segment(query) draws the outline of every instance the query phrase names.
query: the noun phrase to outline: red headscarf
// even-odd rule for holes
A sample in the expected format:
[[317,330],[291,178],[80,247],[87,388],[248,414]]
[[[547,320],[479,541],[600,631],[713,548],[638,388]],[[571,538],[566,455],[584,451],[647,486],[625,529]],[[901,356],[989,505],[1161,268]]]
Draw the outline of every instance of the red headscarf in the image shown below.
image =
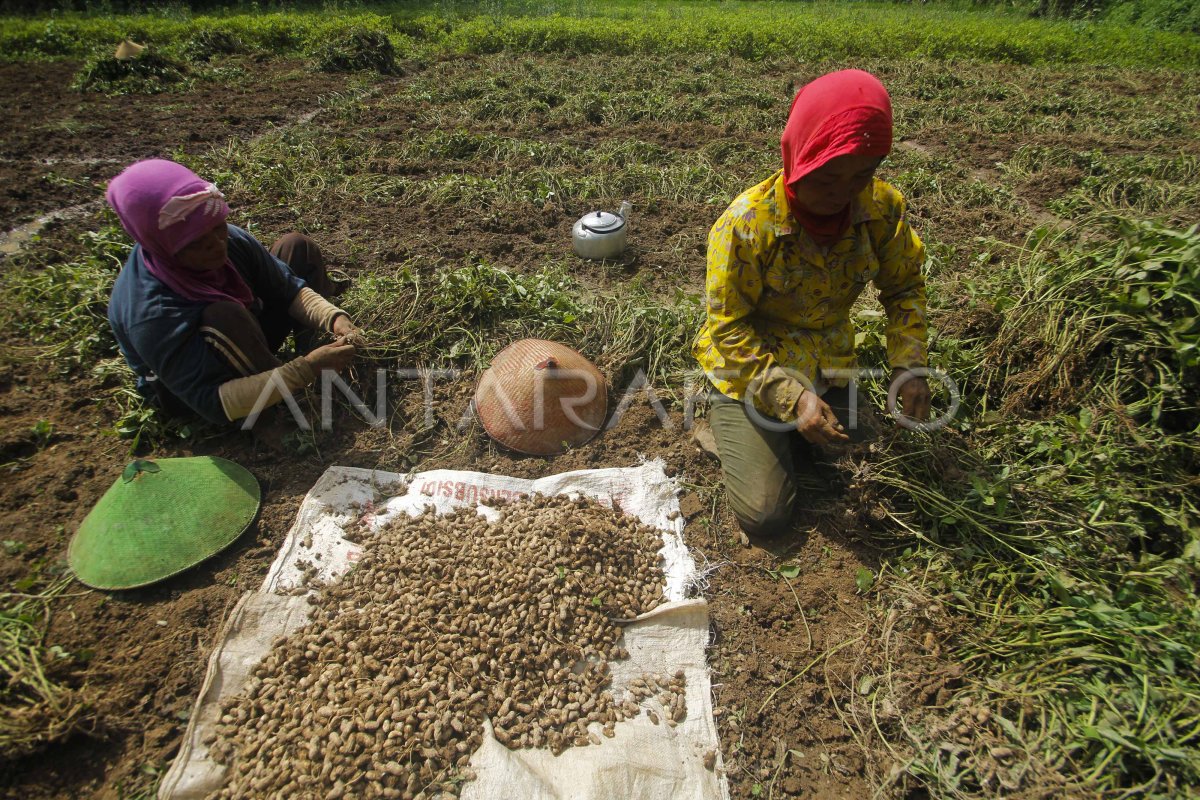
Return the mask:
[[200,178],[187,167],[169,160],[151,159],[134,163],[109,182],[106,197],[127,232],[142,248],[142,259],[148,271],[173,291],[188,300],[205,302],[236,301],[247,307],[254,301],[253,293],[228,258],[222,268],[210,273],[194,273],[180,266],[175,261],[176,254],[227,217],[230,209],[216,186]]
[[802,87],[795,97],[781,141],[786,194],[791,212],[804,229],[820,244],[829,244],[837,240],[849,225],[850,205],[837,214],[828,216],[812,214],[800,206],[795,196],[794,183],[836,157],[846,155],[886,156],[890,152],[892,141],[892,111],[888,93],[878,79],[864,71],[851,69],[825,74]]

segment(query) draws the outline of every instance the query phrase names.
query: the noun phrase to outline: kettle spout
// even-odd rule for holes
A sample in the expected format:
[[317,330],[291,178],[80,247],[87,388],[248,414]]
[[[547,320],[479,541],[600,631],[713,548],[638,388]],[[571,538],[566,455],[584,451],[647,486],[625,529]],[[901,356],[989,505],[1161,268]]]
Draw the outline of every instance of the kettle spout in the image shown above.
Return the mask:
[[617,213],[624,220],[628,223],[629,217],[629,213],[631,209],[631,203],[627,201],[623,201],[621,204]]

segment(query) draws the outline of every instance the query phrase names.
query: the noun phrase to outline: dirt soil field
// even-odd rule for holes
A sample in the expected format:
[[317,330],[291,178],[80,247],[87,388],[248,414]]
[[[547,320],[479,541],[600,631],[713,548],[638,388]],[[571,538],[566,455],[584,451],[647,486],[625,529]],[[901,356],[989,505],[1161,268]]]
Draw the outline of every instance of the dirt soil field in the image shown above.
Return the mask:
[[260,63],[248,58],[231,60],[227,68],[238,72],[237,83],[201,81],[189,93],[115,97],[74,91],[69,86],[79,65],[71,62],[0,65],[0,81],[9,100],[0,129],[0,226],[5,231],[42,213],[95,201],[110,177],[124,165],[149,156],[197,152],[247,138],[274,125],[288,124],[317,109],[320,98],[347,90],[347,77],[305,70],[299,62],[277,61]]
[[[687,542],[708,565],[713,636],[710,657],[722,747],[733,797],[860,798],[870,796],[871,775],[886,775],[895,762],[887,748],[862,739],[847,715],[858,671],[880,657],[867,624],[870,599],[855,583],[860,568],[875,569],[883,556],[868,544],[845,469],[814,485],[791,536],[783,541],[742,543],[721,494],[719,465],[684,430],[681,409],[672,405],[667,425],[640,396],[620,423],[588,445],[552,459],[517,457],[496,449],[477,425],[458,430],[474,384],[469,378],[437,385],[434,426],[422,426],[420,389],[405,388],[386,430],[372,429],[345,409],[305,453],[243,433],[210,431],[155,447],[152,457],[216,454],[243,464],[261,480],[264,502],[259,520],[223,554],[161,585],[139,591],[103,593],[74,584],[55,604],[47,644],[83,656],[57,671],[89,705],[90,729],[3,768],[0,795],[15,798],[144,798],[177,751],[215,636],[239,595],[259,585],[308,488],[332,464],[394,470],[454,468],[536,477],[573,469],[634,465],[647,458],[662,459],[681,483]],[[97,201],[107,180],[125,163],[143,157],[236,149],[279,126],[321,126],[331,139],[367,129],[384,142],[438,129],[428,101],[390,92],[411,78],[380,79],[381,92],[355,115],[301,117],[348,87],[348,78],[314,73],[287,62],[247,63],[236,89],[214,83],[180,95],[104,97],[69,90],[76,63],[0,66],[0,91],[11,100],[0,131],[0,227],[7,229],[52,210]],[[19,543],[0,563],[0,583],[62,572],[68,538],[129,460],[128,442],[113,436],[115,379],[80,370],[64,378],[38,362],[0,359],[0,538]],[[384,270],[418,253],[452,264],[473,254],[516,269],[568,248],[576,209],[492,207],[484,218],[442,214],[435,204],[356,203],[338,196],[307,215],[280,204],[252,220],[264,240],[301,226],[319,236],[333,262],[355,275]],[[703,245],[715,206],[665,198],[637,223],[633,254],[621,266],[581,267],[581,280],[609,288],[639,276],[669,298],[677,287],[699,292],[704,276]],[[917,223],[929,238],[964,245],[983,234],[1018,240],[1045,211],[1043,203],[1078,183],[1079,176],[1064,168],[1053,186],[1031,180],[1021,202],[985,211],[930,192],[913,210]],[[502,133],[527,123],[545,142],[635,138],[673,150],[694,151],[721,140],[770,154],[777,146],[775,127],[748,136],[700,121],[636,121],[563,130],[547,119],[533,122],[482,120],[475,129]],[[914,147],[984,175],[1030,139],[1017,131],[987,138],[966,124],[944,121]],[[903,640],[898,681],[913,707],[938,705],[960,676],[917,625]],[[522,170],[518,161],[458,163],[449,157],[440,164],[375,163],[373,170],[442,172]],[[69,249],[96,216],[94,212],[47,227],[42,246]],[[455,81],[490,64],[463,59],[422,66],[421,80]],[[1072,133],[1074,147],[1112,145],[1097,131]],[[596,64],[566,59],[548,65],[586,72]],[[32,432],[41,419],[54,424],[48,442]],[[791,78],[782,69],[765,80],[783,88]],[[1167,75],[1160,86],[1133,87],[1157,92],[1172,88]],[[778,572],[784,562],[799,568],[793,578]],[[1064,73],[1050,76],[1062,86],[1078,78]],[[17,344],[2,331],[5,350]]]

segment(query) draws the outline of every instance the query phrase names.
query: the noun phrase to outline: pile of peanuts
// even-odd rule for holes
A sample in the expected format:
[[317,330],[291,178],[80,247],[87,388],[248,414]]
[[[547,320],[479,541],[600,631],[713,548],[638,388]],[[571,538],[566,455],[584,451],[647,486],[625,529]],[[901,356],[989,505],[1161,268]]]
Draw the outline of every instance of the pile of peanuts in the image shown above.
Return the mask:
[[644,675],[615,698],[610,686],[609,661],[629,657],[619,644],[622,623],[655,607],[663,598],[659,532],[619,512],[583,499],[539,496],[494,507],[500,518],[493,522],[471,509],[447,516],[402,517],[377,531],[360,531],[364,557],[348,574],[309,597],[314,606],[310,624],[278,640],[239,694],[225,702],[216,732],[205,741],[214,759],[228,766],[227,782],[215,798],[404,798],[408,800],[457,797],[460,785],[474,777],[467,764],[484,737],[484,719],[489,719],[496,739],[510,748],[543,747],[558,753],[569,747],[599,743],[619,721],[641,714],[640,701],[656,696],[669,726],[685,718],[684,676]]

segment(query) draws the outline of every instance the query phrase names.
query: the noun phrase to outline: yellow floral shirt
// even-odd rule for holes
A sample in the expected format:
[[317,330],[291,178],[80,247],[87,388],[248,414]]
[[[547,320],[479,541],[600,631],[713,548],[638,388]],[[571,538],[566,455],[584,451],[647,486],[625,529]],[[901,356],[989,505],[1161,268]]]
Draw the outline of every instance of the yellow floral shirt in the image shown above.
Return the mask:
[[924,246],[907,223],[905,200],[895,188],[877,178],[855,198],[849,228],[833,246],[823,250],[798,224],[788,210],[782,171],[740,195],[717,221],[709,234],[706,283],[707,319],[693,345],[693,352],[715,389],[738,401],[750,394],[759,410],[785,422],[795,420],[795,405],[802,391],[815,385],[846,385],[846,372],[856,367],[850,308],[869,280],[874,282],[887,315],[887,354],[891,367],[926,367],[926,295],[921,269],[925,259]]

